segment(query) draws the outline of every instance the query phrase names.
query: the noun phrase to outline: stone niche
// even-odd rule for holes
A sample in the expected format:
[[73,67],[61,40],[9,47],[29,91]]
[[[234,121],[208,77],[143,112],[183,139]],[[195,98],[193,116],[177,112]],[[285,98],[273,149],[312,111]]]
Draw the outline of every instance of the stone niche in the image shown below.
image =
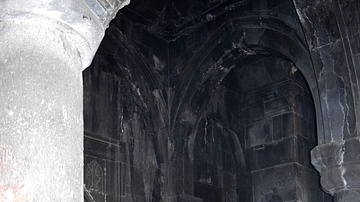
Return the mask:
[[[245,189],[245,192],[238,192],[237,201],[244,198],[248,201],[332,201],[331,197],[323,192],[319,183],[319,175],[310,163],[310,150],[317,145],[316,124],[314,106],[311,94],[306,82],[300,71],[291,63],[281,58],[273,56],[264,56],[249,65],[233,69],[222,83],[220,93],[214,96],[214,100],[223,100],[224,107],[210,107],[212,112],[228,127],[233,128],[240,143],[245,158],[243,162],[246,169],[251,175],[251,179],[247,180],[247,185],[240,186]],[[243,196],[244,193],[252,193],[253,198]],[[219,106],[219,101],[214,102],[213,106]],[[241,179],[236,182],[241,184]],[[217,134],[222,136],[224,133]]]
[[269,201],[321,201],[326,202],[333,201],[331,197],[323,192],[319,183],[319,176],[310,162],[310,150],[316,146],[317,140],[315,122],[314,106],[311,94],[304,78],[301,73],[292,63],[274,56],[265,56],[246,66],[234,68],[214,92],[207,108],[207,113],[202,120],[199,125],[194,148],[194,195],[206,201],[254,201],[258,202]]

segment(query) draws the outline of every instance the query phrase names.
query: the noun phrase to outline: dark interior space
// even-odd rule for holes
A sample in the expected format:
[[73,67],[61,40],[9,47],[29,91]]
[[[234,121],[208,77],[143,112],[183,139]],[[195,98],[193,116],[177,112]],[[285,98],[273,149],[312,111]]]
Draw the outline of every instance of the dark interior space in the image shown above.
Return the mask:
[[89,202],[360,202],[360,0],[25,0],[0,0],[0,202],[47,202],[51,201],[72,202],[84,201]]
[[[84,165],[84,184],[95,202],[141,201],[228,202],[278,202],[282,201],[331,202],[333,198],[323,191],[320,184],[320,176],[311,163],[310,151],[320,142],[318,110],[319,94],[313,84],[317,79],[314,70],[316,50],[309,46],[308,31],[297,11],[304,8],[306,1],[276,0],[185,0],[181,1],[159,0],[154,1],[132,0],[130,5],[121,10],[112,22],[92,63],[83,73],[84,85],[85,156]],[[316,1],[314,12],[320,12],[324,2]],[[324,33],[317,32],[319,38],[329,37]],[[332,27],[331,22],[323,22],[328,27]],[[334,30],[332,38],[338,34]]]

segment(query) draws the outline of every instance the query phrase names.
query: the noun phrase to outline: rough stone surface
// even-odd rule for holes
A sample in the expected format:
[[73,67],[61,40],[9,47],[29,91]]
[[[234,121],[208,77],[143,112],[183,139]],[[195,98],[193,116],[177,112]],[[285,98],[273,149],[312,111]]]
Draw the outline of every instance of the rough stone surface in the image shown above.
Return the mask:
[[[81,71],[89,65],[98,46],[104,35],[105,29],[118,10],[130,1],[101,1],[111,7],[106,8],[107,15],[102,23],[96,14],[94,8],[81,1],[68,0],[56,1],[51,0],[29,1],[0,1],[0,103],[1,107],[0,118],[0,201],[26,201],[82,201],[84,197],[83,174],[83,114],[82,97],[83,93]],[[120,170],[118,163],[106,163],[108,172],[116,173]],[[107,179],[102,186],[106,187],[113,187],[112,180]],[[96,171],[97,165],[93,164],[88,167]],[[119,195],[108,200],[118,201]],[[106,192],[114,193],[110,188]]]
[[[115,195],[121,196],[121,201],[317,201],[329,202],[333,199],[321,190],[318,174],[311,164],[310,151],[318,143],[317,132],[323,132],[323,118],[318,116],[327,108],[321,108],[324,101],[320,95],[317,75],[313,68],[312,57],[302,25],[292,1],[213,1],[181,2],[159,1],[147,2],[139,0],[133,2],[118,15],[109,28],[92,65],[84,71],[85,135],[95,145],[106,145],[110,148],[119,148],[119,161],[123,167],[120,173],[106,173],[112,176],[122,176],[112,179],[119,186]],[[112,154],[87,150],[85,145],[85,164],[96,160],[101,170],[105,170],[104,162],[112,161]],[[94,189],[89,192],[95,195],[101,193],[102,201],[115,194]],[[85,178],[86,187],[92,186]]]
[[335,197],[335,201],[338,202],[347,202],[352,201],[356,202],[360,201],[360,190],[356,189],[351,189],[353,190],[346,190],[341,192]]
[[[134,0],[130,6],[122,11],[111,25],[103,43],[90,68],[84,72],[85,94],[85,141],[84,180],[87,200],[106,201],[237,201],[268,201],[299,200],[332,201],[330,197],[320,191],[320,185],[308,179],[318,180],[310,162],[310,149],[319,144],[312,152],[312,163],[319,172],[324,190],[334,195],[335,201],[347,202],[356,200],[359,187],[359,135],[360,99],[359,42],[360,2],[355,0],[277,0],[217,0],[181,1],[159,0],[154,1]],[[47,0],[14,1],[0,2],[0,51],[1,120],[2,188],[6,198],[17,196],[17,200],[51,201],[57,197],[65,197],[64,201],[73,201],[71,192],[78,195],[67,182],[48,186],[53,179],[70,179],[74,173],[81,173],[77,168],[69,175],[70,164],[81,150],[71,134],[82,132],[72,129],[81,118],[79,92],[81,67],[88,66],[108,24],[120,7],[128,2],[112,0],[59,1]],[[57,190],[55,195],[43,194],[40,200],[38,192]],[[42,174],[54,169],[57,176],[49,178]],[[287,171],[286,180],[277,174],[283,167]],[[53,159],[58,156],[53,164],[45,164],[43,159]],[[258,182],[265,177],[267,183]],[[34,156],[40,163],[35,165]],[[79,188],[80,181],[73,184]],[[38,183],[41,178],[47,183]]]
[[[360,166],[358,158],[359,150],[359,139],[350,139],[340,143],[332,143],[320,145],[312,150],[312,158],[313,164],[317,170],[321,173],[321,183],[324,189],[328,192],[333,195],[340,193],[344,191],[349,190],[359,189],[360,185],[360,169],[359,171]],[[342,193],[340,198],[346,198],[346,194]]]
[[[84,72],[85,88],[85,122],[86,138],[109,147],[120,148],[119,160],[127,170],[121,171],[121,178],[114,179],[119,186],[118,193],[123,201],[282,201],[316,201],[330,202],[334,199],[322,191],[318,175],[311,163],[320,171],[323,188],[339,201],[351,201],[356,195],[346,191],[358,188],[358,147],[357,139],[359,128],[359,63],[358,50],[359,22],[359,1],[287,0],[219,0],[179,1],[162,0],[152,1],[134,0],[129,6],[121,11],[111,25],[91,66]],[[101,163],[111,161],[112,154],[101,155],[87,149],[84,159],[97,159],[100,167],[105,168]],[[103,198],[113,194],[101,192]],[[311,156],[309,151],[319,144]],[[323,150],[321,144],[337,146],[327,146]]]
[[0,198],[5,201],[78,201],[82,199],[83,195],[82,177],[83,141],[82,135],[83,131],[82,104],[81,59],[75,47],[68,41],[62,32],[54,27],[42,26],[38,24],[29,24],[10,20],[0,21],[1,32],[0,59],[0,103],[1,107],[0,126]]
[[352,26],[355,22],[359,20],[359,15],[357,14],[350,18],[346,13],[350,13],[352,9],[357,9],[360,7],[359,2],[333,1],[309,1],[293,0],[306,36],[317,79],[322,104],[322,123],[318,120],[322,125],[324,131],[319,134],[319,143],[325,143],[333,141],[339,142],[344,139],[352,138],[358,136],[358,124],[356,124],[359,111],[358,109],[359,93],[357,78],[358,78],[358,68],[356,52],[359,46],[355,38],[353,44],[350,38],[356,33],[358,33],[358,26]]
[[94,55],[100,43],[104,36],[105,30],[108,26],[110,22],[115,16],[119,9],[130,3],[130,0],[113,0],[109,1],[105,0],[29,0],[27,1],[17,0],[5,1],[0,2],[0,20],[7,20],[9,19],[23,23],[37,23],[58,29],[63,32],[71,43],[76,45],[82,60],[82,67],[85,68],[89,66]]

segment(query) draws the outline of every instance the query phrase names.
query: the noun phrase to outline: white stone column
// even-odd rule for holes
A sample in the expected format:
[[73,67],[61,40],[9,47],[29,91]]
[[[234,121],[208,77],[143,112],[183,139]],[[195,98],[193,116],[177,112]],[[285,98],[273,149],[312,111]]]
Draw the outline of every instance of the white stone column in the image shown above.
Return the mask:
[[109,23],[119,9],[128,3],[117,0],[45,0],[10,0],[0,2],[0,197],[1,201],[25,202],[29,201],[44,202],[55,201],[68,202],[83,201],[83,141],[82,70],[89,65]]

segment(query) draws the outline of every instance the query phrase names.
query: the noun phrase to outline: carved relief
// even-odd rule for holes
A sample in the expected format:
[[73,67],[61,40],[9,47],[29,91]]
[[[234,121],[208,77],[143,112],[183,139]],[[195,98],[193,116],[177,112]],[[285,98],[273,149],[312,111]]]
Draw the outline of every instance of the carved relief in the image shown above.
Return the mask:
[[103,170],[99,164],[94,160],[87,164],[85,171],[85,175],[86,181],[85,179],[86,188],[90,191],[94,191],[102,193],[103,191]]
[[236,196],[235,191],[233,187],[226,187],[225,186],[224,191],[225,202],[235,202],[236,200]]

